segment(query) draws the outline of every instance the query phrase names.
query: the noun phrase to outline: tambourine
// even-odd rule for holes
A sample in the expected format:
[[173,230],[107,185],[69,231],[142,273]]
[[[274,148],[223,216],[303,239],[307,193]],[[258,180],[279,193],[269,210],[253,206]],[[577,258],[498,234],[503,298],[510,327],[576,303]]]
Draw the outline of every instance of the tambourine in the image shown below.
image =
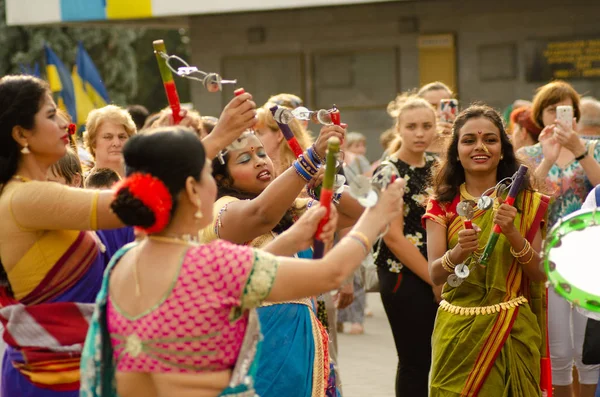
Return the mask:
[[561,219],[549,232],[543,248],[543,266],[549,282],[560,296],[585,310],[593,312],[600,312],[600,260],[595,251],[595,246],[600,240],[600,211],[594,210],[579,210]]

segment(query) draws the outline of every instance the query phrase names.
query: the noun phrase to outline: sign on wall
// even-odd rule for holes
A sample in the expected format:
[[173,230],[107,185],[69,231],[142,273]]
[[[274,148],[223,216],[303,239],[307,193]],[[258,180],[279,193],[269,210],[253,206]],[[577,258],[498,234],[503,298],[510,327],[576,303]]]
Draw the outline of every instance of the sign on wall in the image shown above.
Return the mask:
[[563,39],[531,40],[526,42],[525,46],[526,52],[526,78],[528,82],[538,82],[556,79],[587,79],[600,78],[600,38],[589,38],[587,39]]
[[184,0],[39,0],[6,0],[6,19],[8,25],[22,25],[85,21],[102,20],[134,19],[158,17],[254,11],[345,5],[394,1],[392,0],[245,0],[196,1]]

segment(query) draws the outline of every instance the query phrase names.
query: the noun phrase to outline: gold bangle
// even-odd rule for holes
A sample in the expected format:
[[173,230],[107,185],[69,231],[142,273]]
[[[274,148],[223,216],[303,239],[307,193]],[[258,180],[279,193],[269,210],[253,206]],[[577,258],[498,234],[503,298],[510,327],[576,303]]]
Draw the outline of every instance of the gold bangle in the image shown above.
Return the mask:
[[442,266],[444,269],[445,270],[450,273],[454,273],[454,270],[455,266],[451,261],[449,258],[449,252],[451,251],[447,251],[442,258]]
[[450,251],[449,249],[446,253],[447,262],[449,266],[453,269],[456,267],[456,263],[455,265],[450,259]]
[[517,253],[515,252],[513,247],[511,245],[510,249],[510,253],[516,258],[521,258],[527,255],[528,254],[531,247],[531,246],[528,240],[525,239],[525,243],[523,248],[522,248],[520,252]]
[[532,260],[535,254],[535,251],[532,249],[530,249],[531,255],[529,259],[525,262],[521,262],[517,257],[517,261],[522,265],[525,265],[530,263]]
[[372,246],[371,242],[365,234],[359,231],[351,231],[348,235],[349,237],[353,237],[358,239],[364,244],[368,251],[369,250],[370,250]]

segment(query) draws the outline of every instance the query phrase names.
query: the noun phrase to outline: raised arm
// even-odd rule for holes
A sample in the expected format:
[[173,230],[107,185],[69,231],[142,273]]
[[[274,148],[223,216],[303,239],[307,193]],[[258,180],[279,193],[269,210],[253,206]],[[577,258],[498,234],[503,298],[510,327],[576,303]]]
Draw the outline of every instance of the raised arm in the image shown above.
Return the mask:
[[67,187],[56,183],[50,182],[31,181],[23,184],[14,190],[11,200],[11,209],[14,219],[19,226],[26,229],[41,230],[89,230],[110,229],[122,227],[122,223],[110,209],[110,204],[113,198],[113,191],[106,191],[86,190]]
[[322,259],[313,261],[290,258],[279,258],[279,266],[273,286],[267,299],[269,301],[283,301],[297,299],[303,297],[317,295],[338,288],[356,269],[369,253],[373,242],[388,222],[400,214],[402,209],[403,181],[398,181],[390,186],[382,196],[378,204],[373,208],[366,210],[350,233],[337,244]]
[[[244,243],[271,231],[277,225],[298,196],[307,182],[297,174],[295,167],[291,167],[279,176],[257,197],[251,200],[242,200],[229,203],[226,210],[222,212],[216,222],[220,222],[219,237],[223,239],[237,243]],[[345,131],[338,126],[326,126],[322,130],[314,147],[320,157],[324,159],[326,143],[329,138],[333,136],[341,137]],[[309,156],[305,152],[305,157]]]
[[211,159],[215,158],[220,151],[230,144],[246,130],[253,127],[256,123],[256,105],[252,100],[252,95],[248,93],[234,97],[226,106],[223,110],[215,127],[211,133],[201,141],[205,148],[207,158]]
[[587,177],[593,186],[600,184],[600,165],[594,157],[594,153],[589,153],[587,148],[584,142],[575,131],[576,123],[574,119],[571,127],[559,120],[556,121],[558,127],[555,133],[557,141],[572,153],[574,157],[578,160],[584,171]]
[[219,223],[219,237],[235,243],[244,243],[271,231],[280,221],[302,190],[306,182],[296,173],[294,168],[290,168],[277,178],[257,197],[251,200],[242,200],[231,202],[227,205],[226,210],[221,212],[219,216],[215,221]]

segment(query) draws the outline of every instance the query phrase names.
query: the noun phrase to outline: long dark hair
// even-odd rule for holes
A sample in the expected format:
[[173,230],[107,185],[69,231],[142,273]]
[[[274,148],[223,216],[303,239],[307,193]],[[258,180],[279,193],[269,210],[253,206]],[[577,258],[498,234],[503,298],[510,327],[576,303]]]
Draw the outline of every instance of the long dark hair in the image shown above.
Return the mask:
[[0,186],[5,184],[14,176],[16,172],[21,149],[12,136],[13,127],[19,126],[25,129],[32,129],[35,124],[35,116],[40,109],[43,98],[49,91],[48,85],[43,81],[37,78],[30,76],[14,76],[10,75],[0,79]]
[[[518,169],[521,164],[517,159],[512,145],[507,134],[500,114],[492,108],[486,105],[480,104],[474,104],[461,112],[457,117],[454,122],[452,130],[452,139],[446,153],[444,158],[437,167],[433,177],[434,194],[437,201],[444,203],[448,203],[452,202],[459,192],[460,185],[465,182],[465,171],[462,165],[458,159],[458,151],[459,133],[467,121],[478,118],[485,118],[492,122],[499,130],[503,157],[500,161],[497,168],[497,180],[512,176]],[[531,189],[529,172],[523,183],[523,189]]]
[[[218,199],[225,196],[229,196],[237,198],[241,200],[251,200],[257,197],[258,195],[242,191],[233,187],[234,181],[229,171],[228,165],[229,156],[227,152],[221,156],[222,162],[219,157],[213,159],[212,164],[213,172],[212,174],[216,181],[218,190],[217,195]],[[282,233],[293,225],[295,214],[293,209],[289,209],[272,231],[278,234]]]

